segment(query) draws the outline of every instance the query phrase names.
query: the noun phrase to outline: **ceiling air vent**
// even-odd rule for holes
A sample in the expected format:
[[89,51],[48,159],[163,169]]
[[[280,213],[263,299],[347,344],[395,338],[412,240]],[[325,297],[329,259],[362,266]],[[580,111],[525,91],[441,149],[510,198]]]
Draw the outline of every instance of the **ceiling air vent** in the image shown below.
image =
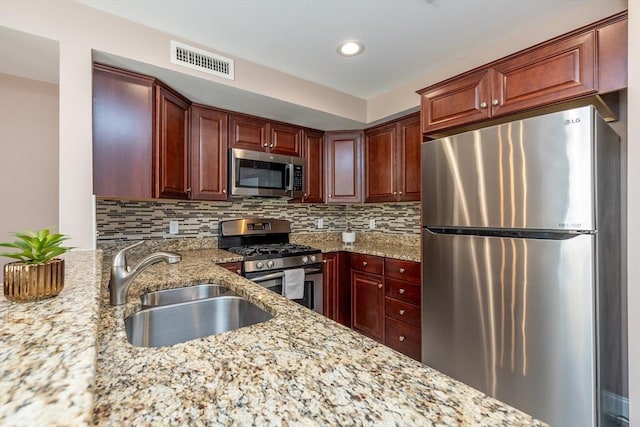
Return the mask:
[[234,80],[234,60],[209,52],[204,51],[175,41],[171,41],[171,62],[183,66],[212,74],[229,79]]

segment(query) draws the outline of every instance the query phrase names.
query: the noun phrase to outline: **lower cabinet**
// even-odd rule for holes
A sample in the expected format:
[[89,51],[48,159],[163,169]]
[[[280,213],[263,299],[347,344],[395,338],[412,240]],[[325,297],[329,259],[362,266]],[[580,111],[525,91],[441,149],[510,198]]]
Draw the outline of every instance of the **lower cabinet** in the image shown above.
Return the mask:
[[351,290],[351,328],[417,360],[421,360],[421,272],[420,263],[376,256],[351,253],[347,254],[349,258],[349,271]]
[[240,275],[242,274],[242,268],[243,262],[239,261],[240,262],[235,262],[219,263],[218,265],[230,271]]

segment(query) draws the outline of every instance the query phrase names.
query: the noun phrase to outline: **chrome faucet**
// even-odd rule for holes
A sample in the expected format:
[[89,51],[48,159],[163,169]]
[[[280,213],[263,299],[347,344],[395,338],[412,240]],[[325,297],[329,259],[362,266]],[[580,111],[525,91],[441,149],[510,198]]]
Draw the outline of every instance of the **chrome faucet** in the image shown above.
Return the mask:
[[145,242],[141,241],[124,248],[117,253],[113,260],[109,284],[111,305],[120,305],[126,302],[126,298],[129,286],[134,279],[147,267],[158,262],[163,261],[169,264],[177,263],[182,259],[180,254],[169,252],[155,252],[145,257],[133,268],[129,267],[126,256],[126,252],[130,249],[140,245]]

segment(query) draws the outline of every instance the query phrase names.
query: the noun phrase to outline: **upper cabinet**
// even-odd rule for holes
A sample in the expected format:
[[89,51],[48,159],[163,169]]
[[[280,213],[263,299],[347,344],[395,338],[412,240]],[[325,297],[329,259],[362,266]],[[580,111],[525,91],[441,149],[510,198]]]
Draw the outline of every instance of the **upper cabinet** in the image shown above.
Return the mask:
[[258,151],[265,151],[277,154],[281,154],[295,156],[301,156],[301,151],[302,129],[298,127],[282,123],[272,122],[256,117],[239,114],[231,114],[229,118],[229,148],[240,148]]
[[96,196],[138,199],[148,199],[153,197],[154,186],[153,177],[153,131],[154,79],[96,64],[93,71],[93,189]]
[[422,136],[420,129],[420,118],[418,112],[403,119],[394,121],[365,131],[365,202],[410,201],[420,200],[420,147]]
[[156,186],[155,197],[188,199],[191,191],[190,183],[189,132],[190,115],[189,110],[190,102],[163,85],[156,85],[156,130],[155,135],[156,159],[155,178]]
[[208,107],[194,105],[191,109],[191,144],[191,198],[197,200],[227,200],[227,167],[228,163],[227,154],[228,122],[228,113]]
[[303,135],[302,156],[304,159],[304,193],[302,203],[324,203],[324,133],[319,131],[305,130]]
[[496,118],[541,107],[620,89],[626,84],[626,14],[621,14],[541,44],[418,91],[421,96],[421,110],[422,132],[427,134],[492,118]]
[[327,203],[358,203],[363,201],[362,192],[362,136],[362,132],[327,132],[325,136],[325,190]]

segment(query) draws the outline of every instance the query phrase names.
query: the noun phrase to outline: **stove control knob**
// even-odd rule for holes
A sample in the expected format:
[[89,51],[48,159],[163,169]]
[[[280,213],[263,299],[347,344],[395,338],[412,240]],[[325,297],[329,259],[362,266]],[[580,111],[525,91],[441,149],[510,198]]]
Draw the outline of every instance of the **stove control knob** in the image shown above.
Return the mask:
[[308,257],[307,256],[303,256],[302,261],[304,263],[308,263],[309,261]]
[[311,255],[310,258],[311,262],[315,262],[316,261],[316,257],[315,255]]
[[256,263],[256,268],[258,269],[262,269],[264,266],[262,262],[260,261]]
[[274,265],[274,261],[270,260],[267,263],[267,267],[270,268],[272,268]]

